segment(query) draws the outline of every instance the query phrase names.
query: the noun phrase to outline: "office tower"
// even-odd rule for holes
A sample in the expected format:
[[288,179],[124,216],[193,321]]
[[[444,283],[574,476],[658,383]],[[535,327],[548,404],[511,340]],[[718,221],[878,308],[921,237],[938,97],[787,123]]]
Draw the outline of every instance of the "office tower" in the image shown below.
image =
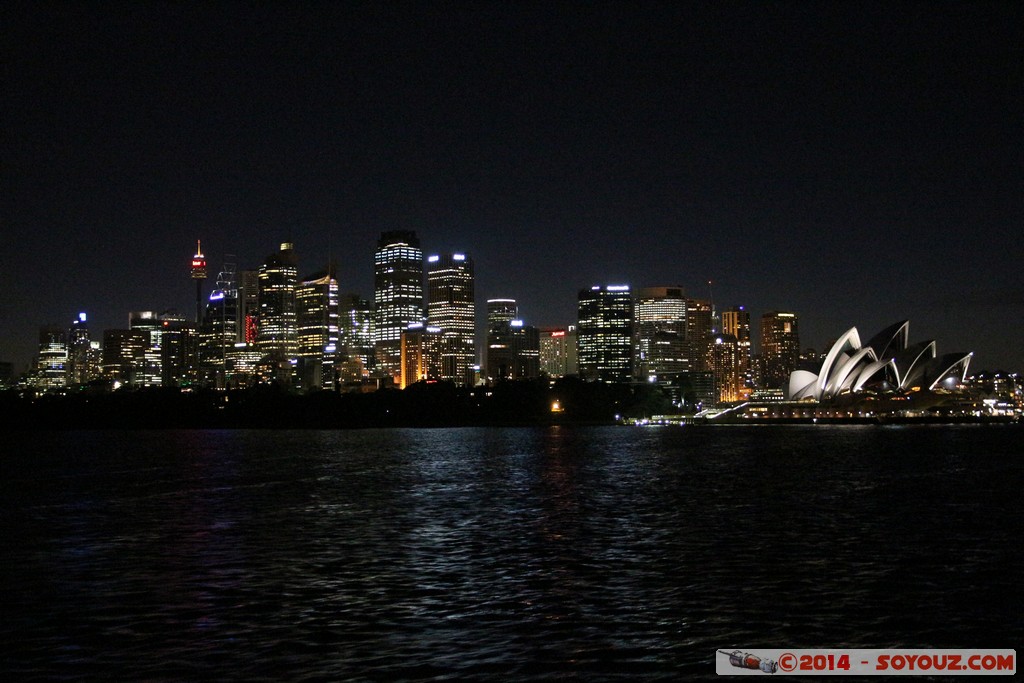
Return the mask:
[[575,364],[576,341],[575,324],[563,327],[545,327],[539,329],[539,371],[553,378],[558,378],[571,374],[575,374],[575,369],[570,370]]
[[628,382],[632,375],[633,343],[633,302],[629,285],[592,286],[589,290],[580,290],[578,300],[578,360],[580,377],[590,381],[615,382]]
[[129,313],[129,329],[144,333],[147,341],[143,356],[143,365],[138,368],[133,380],[133,386],[162,386],[162,354],[161,350],[162,338],[162,327],[160,316],[155,311],[135,311]]
[[634,305],[635,327],[634,354],[634,367],[637,379],[644,381],[653,381],[667,382],[690,369],[690,355],[687,343],[687,302],[682,287],[648,287],[638,290]]
[[186,387],[196,383],[198,376],[198,358],[199,336],[196,326],[187,320],[184,315],[174,310],[169,310],[159,313],[160,330],[161,381],[163,386],[176,387]]
[[259,302],[258,325],[256,341],[257,349],[269,361],[274,370],[273,375],[278,379],[287,381],[285,365],[297,357],[296,290],[298,275],[296,254],[292,242],[281,243],[279,251],[270,255],[260,267],[258,273],[258,298]]
[[761,322],[761,352],[763,368],[762,388],[787,388],[790,374],[797,369],[800,352],[798,328],[798,318],[794,312],[772,311],[763,315]]
[[74,320],[68,333],[68,358],[66,370],[66,379],[68,386],[77,386],[86,384],[99,376],[100,360],[99,343],[91,341],[87,320],[87,315],[83,312]]
[[258,335],[259,303],[259,270],[241,270],[238,276],[239,326],[237,342],[241,342],[250,347],[255,347]]
[[106,329],[103,335],[103,348],[102,361],[103,375],[112,382],[115,388],[122,386],[130,387],[141,386],[145,380],[145,371],[147,362],[146,353],[151,348],[149,331],[142,329]]
[[539,359],[539,331],[536,327],[527,325],[521,320],[513,320],[509,322],[511,345],[511,372],[510,379],[532,379],[538,377],[540,372]]
[[68,337],[65,330],[56,326],[45,326],[40,328],[36,378],[33,383],[36,388],[44,390],[64,388],[67,383],[66,365],[68,358]]
[[238,289],[234,263],[226,262],[218,275],[216,286],[209,296],[202,324],[200,328],[199,351],[199,358],[201,373],[205,378],[204,383],[220,388],[226,387],[231,368],[231,355],[240,334],[239,304]]
[[461,385],[470,383],[469,369],[475,364],[476,351],[475,342],[475,299],[474,268],[472,259],[461,253],[430,255],[427,259],[427,324],[440,329],[443,338],[442,361],[440,378]]
[[423,258],[419,240],[414,231],[389,231],[381,233],[374,259],[375,286],[374,299],[374,340],[377,363],[376,371],[396,384],[401,383],[401,334],[410,324],[423,322]]
[[738,355],[739,351],[736,336],[725,334],[712,335],[712,340],[708,350],[705,365],[714,376],[717,401],[724,402],[740,401],[743,396],[743,377],[740,372]]
[[486,352],[484,366],[486,381],[490,383],[505,379],[510,379],[514,376],[512,321],[518,318],[518,307],[515,299],[496,298],[487,300],[487,323]]
[[298,337],[298,358],[300,385],[307,390],[333,388],[336,378],[335,372],[339,341],[339,299],[338,284],[332,267],[327,270],[308,277],[299,284],[296,290],[296,298]]
[[713,307],[710,301],[690,298],[686,300],[687,310],[687,344],[689,348],[690,361],[690,370],[698,372],[709,371],[705,364],[708,354],[714,328],[713,321]]
[[206,265],[206,261],[201,249],[201,242],[197,240],[197,250],[191,261],[191,277],[196,281],[196,322],[197,326],[201,323],[202,303],[202,281],[207,278]]
[[356,294],[347,294],[341,297],[339,305],[339,371],[342,383],[352,385],[359,384],[368,378],[375,365],[373,333],[373,307],[371,302]]
[[749,398],[750,391],[753,386],[753,376],[751,346],[750,319],[749,311],[743,306],[734,306],[726,309],[722,314],[722,332],[735,338],[737,346],[737,371],[740,376],[741,385],[738,400],[744,400]]
[[419,381],[441,379],[443,357],[444,341],[443,331],[439,328],[425,325],[421,323],[412,323],[400,335],[400,369],[399,388],[403,389]]

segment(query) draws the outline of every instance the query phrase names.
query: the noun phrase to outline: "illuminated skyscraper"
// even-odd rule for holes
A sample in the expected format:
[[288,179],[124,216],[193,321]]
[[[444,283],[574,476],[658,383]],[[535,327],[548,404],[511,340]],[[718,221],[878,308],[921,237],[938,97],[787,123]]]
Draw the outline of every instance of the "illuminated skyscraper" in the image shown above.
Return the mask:
[[146,347],[143,353],[142,367],[137,368],[133,381],[133,385],[151,387],[162,385],[162,326],[159,314],[154,311],[134,311],[129,313],[129,326],[132,331],[139,331],[145,335]]
[[443,338],[441,371],[440,378],[461,385],[469,383],[469,370],[476,360],[475,333],[475,295],[474,268],[472,259],[461,253],[432,255],[427,258],[427,320],[429,325],[440,329]]
[[753,384],[753,377],[751,365],[751,347],[750,318],[749,313],[744,306],[734,306],[725,310],[722,314],[722,332],[735,338],[736,342],[737,368],[739,379],[738,400],[747,399]]
[[518,307],[515,299],[496,298],[487,300],[487,322],[486,351],[484,365],[485,379],[489,384],[503,379],[509,379],[513,377],[513,354],[512,321],[518,318]]
[[563,327],[548,327],[539,329],[539,368],[541,372],[553,378],[557,378],[576,373],[576,324]]
[[200,366],[206,383],[221,388],[225,387],[231,371],[231,356],[239,336],[240,319],[238,288],[234,263],[226,262],[218,275],[216,287],[209,296],[203,321],[200,331],[200,346],[199,350]]
[[258,334],[259,306],[259,272],[255,270],[242,270],[239,274],[238,282],[239,286],[238,294],[239,302],[239,336],[236,341],[251,347],[255,346]]
[[73,321],[68,334],[68,358],[66,370],[66,378],[68,386],[77,386],[85,384],[99,376],[100,353],[98,342],[91,341],[87,320],[87,315],[83,312]]
[[66,330],[52,325],[40,328],[39,343],[39,351],[36,376],[34,384],[37,388],[45,390],[63,388],[67,383],[66,366],[68,358],[68,342]]
[[338,284],[332,269],[308,277],[298,285],[296,292],[298,331],[298,354],[302,387],[307,390],[333,388],[336,377],[335,372],[339,340],[339,301]]
[[713,326],[713,307],[710,301],[697,299],[687,299],[687,342],[689,349],[688,353],[691,360],[689,370],[698,372],[711,370],[706,367],[709,347],[712,342]]
[[635,316],[634,367],[637,379],[644,381],[668,381],[691,368],[687,342],[687,302],[682,287],[648,287],[638,290],[635,302]]
[[106,329],[103,335],[103,347],[102,364],[104,376],[117,386],[139,386],[143,382],[146,363],[146,352],[151,348],[149,332],[141,329]]
[[442,372],[444,337],[442,330],[436,327],[426,326],[421,323],[414,323],[401,333],[401,370],[399,387],[403,389],[419,381],[440,379]]
[[595,286],[579,292],[578,313],[578,359],[580,376],[586,380],[608,382],[628,382],[632,375],[634,306],[629,285]]
[[270,255],[260,267],[258,277],[259,297],[259,308],[257,338],[257,348],[263,356],[270,359],[280,370],[297,356],[297,327],[295,295],[298,277],[297,259],[292,242],[281,243],[279,251]]
[[183,387],[194,384],[198,374],[198,332],[194,324],[186,320],[185,315],[173,310],[161,312],[159,318],[161,331],[160,339],[161,376],[163,386]]
[[797,369],[800,353],[800,347],[798,329],[798,319],[795,313],[778,311],[763,314],[761,322],[761,353],[764,370],[762,382],[763,388],[786,388],[791,373]]
[[374,341],[377,360],[377,371],[397,384],[401,384],[401,334],[410,324],[423,322],[423,258],[419,240],[414,231],[389,231],[381,233],[374,259],[375,285]]
[[718,401],[731,402],[742,400],[743,378],[739,370],[738,351],[737,339],[733,335],[723,334],[712,335],[712,341],[708,348],[705,365],[714,377]]
[[356,294],[347,294],[341,298],[339,307],[340,311],[339,324],[339,356],[341,381],[345,384],[359,384],[369,376],[375,365],[373,334],[373,306],[371,302]]

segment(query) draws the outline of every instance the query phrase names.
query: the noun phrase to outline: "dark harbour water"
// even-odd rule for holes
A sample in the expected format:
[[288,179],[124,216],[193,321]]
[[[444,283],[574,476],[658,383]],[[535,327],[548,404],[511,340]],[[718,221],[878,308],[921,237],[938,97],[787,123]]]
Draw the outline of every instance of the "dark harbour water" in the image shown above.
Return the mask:
[[3,438],[2,493],[4,618],[0,622],[3,680],[54,679],[183,680],[518,680],[712,677],[715,648],[800,647],[1016,647],[1024,634],[1022,511],[1024,492],[1024,429],[1012,426],[762,426],[642,429],[619,427],[332,431],[156,431],[10,432]]

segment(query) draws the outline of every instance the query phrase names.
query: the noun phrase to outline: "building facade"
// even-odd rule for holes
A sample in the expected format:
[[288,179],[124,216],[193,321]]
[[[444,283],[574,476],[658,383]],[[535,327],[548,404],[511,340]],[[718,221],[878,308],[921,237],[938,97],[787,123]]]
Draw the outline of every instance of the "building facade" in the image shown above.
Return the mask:
[[761,319],[761,338],[760,351],[762,367],[762,388],[782,389],[787,387],[790,375],[797,369],[800,355],[800,344],[798,326],[798,318],[795,313],[786,311],[773,311],[764,314]]
[[741,383],[738,401],[748,399],[754,384],[752,361],[750,316],[748,310],[743,306],[732,306],[722,312],[722,333],[736,338],[737,354],[737,370],[740,376]]
[[333,388],[336,380],[336,366],[340,337],[339,288],[333,269],[306,277],[296,288],[297,341],[298,373],[300,386],[307,391]]
[[539,328],[538,335],[539,359],[539,372],[553,378],[563,377],[577,372],[576,354],[576,325],[569,325],[564,327],[549,327]]
[[298,348],[297,335],[296,291],[298,278],[297,257],[292,242],[281,243],[279,251],[269,256],[258,270],[258,296],[259,306],[256,348],[265,359],[277,379],[285,380],[286,366],[297,357]]
[[471,382],[470,368],[476,363],[475,308],[475,282],[473,259],[461,253],[447,253],[428,256],[426,269],[427,291],[427,322],[429,326],[440,329],[443,338],[441,372],[440,378],[464,386]]
[[667,381],[690,368],[690,355],[687,343],[687,302],[682,287],[648,287],[638,290],[634,305],[635,331],[634,348],[634,365],[635,377],[641,381]]
[[239,291],[234,263],[225,263],[218,275],[215,287],[209,295],[199,335],[199,361],[204,384],[221,388],[226,386],[233,368],[232,357],[236,344],[240,337],[240,318]]
[[578,297],[578,359],[580,376],[586,380],[608,382],[628,382],[632,378],[633,352],[633,325],[634,309],[631,291],[629,285],[606,285],[580,290]]
[[46,390],[53,390],[63,388],[67,385],[68,339],[67,333],[63,328],[56,326],[45,326],[40,328],[39,339],[39,346],[34,385],[37,389]]
[[487,323],[486,350],[484,362],[484,375],[487,383],[493,383],[503,379],[509,379],[514,375],[513,366],[513,352],[512,321],[518,319],[518,306],[515,299],[497,298],[487,300]]
[[382,233],[374,258],[374,342],[377,366],[376,372],[397,385],[401,383],[401,334],[410,324],[421,323],[423,319],[423,257],[419,240],[414,231],[391,231]]
[[713,306],[710,301],[690,298],[686,300],[687,308],[687,337],[688,353],[690,360],[690,371],[703,372],[710,370],[705,366],[710,346],[713,342],[712,336],[714,332],[713,319]]

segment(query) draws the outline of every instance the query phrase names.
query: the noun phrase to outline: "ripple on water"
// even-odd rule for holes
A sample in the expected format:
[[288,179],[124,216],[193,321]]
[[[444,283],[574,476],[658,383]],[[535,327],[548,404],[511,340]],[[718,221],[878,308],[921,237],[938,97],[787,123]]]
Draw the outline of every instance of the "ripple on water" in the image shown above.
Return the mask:
[[789,646],[999,646],[1024,629],[1015,578],[1023,567],[1012,532],[1022,480],[1017,430],[631,429],[370,430],[351,432],[107,432],[36,435],[9,455],[2,510],[9,529],[2,577],[13,608],[0,633],[9,645],[8,670],[17,678],[66,678],[307,680],[548,679],[552,677],[676,679],[684,673],[710,673],[715,648]]

